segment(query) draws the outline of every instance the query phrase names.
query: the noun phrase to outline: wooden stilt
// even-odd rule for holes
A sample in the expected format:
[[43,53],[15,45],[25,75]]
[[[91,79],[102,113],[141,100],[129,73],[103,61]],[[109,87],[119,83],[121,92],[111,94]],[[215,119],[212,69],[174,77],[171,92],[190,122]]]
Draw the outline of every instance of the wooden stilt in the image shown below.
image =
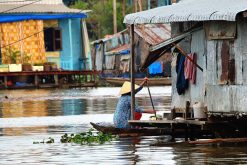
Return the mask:
[[186,101],[186,107],[184,115],[184,118],[187,119],[189,113],[190,107],[190,102],[188,101]]
[[59,85],[58,79],[58,75],[54,75],[55,85]]
[[134,78],[135,72],[135,63],[134,48],[134,24],[133,24],[131,25],[130,26],[130,36],[131,52],[131,119],[134,120],[135,104],[135,76]]
[[170,118],[171,120],[175,119],[176,116],[175,111],[175,107],[171,109]]
[[34,81],[35,86],[38,87],[39,85],[39,77],[40,76],[36,75],[34,77],[35,80]]
[[7,82],[8,81],[7,76],[4,76],[4,87],[7,88],[8,87]]

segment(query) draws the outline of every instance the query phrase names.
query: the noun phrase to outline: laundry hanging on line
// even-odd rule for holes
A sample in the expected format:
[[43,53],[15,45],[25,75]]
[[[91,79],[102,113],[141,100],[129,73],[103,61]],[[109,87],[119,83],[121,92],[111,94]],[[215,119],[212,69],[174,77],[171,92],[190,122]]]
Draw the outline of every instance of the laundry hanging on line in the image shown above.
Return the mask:
[[[196,62],[197,64],[197,54],[195,53],[190,53],[192,54],[188,54],[189,58],[186,58],[184,64],[184,73],[185,79],[187,79],[193,84],[197,83],[196,82],[196,72],[197,68],[195,64]],[[191,58],[192,60],[192,61],[190,60]]]
[[177,79],[176,86],[178,94],[180,95],[184,94],[186,90],[188,87],[188,80],[185,78],[184,73],[184,68],[185,58],[180,52],[177,57],[177,66],[176,64]]

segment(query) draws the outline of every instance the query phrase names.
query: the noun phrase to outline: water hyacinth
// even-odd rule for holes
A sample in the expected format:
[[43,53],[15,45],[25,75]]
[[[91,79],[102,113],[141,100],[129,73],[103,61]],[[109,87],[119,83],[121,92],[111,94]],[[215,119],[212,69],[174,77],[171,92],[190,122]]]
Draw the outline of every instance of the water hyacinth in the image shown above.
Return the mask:
[[[116,139],[117,137],[110,134],[106,134],[101,132],[97,132],[95,133],[93,129],[89,129],[87,132],[83,132],[78,134],[72,134],[68,135],[66,132],[65,134],[61,136],[60,142],[63,143],[74,143],[83,145],[98,144],[104,144],[105,142],[109,142]],[[56,141],[52,138],[50,137],[49,136],[48,141],[43,140],[42,142],[33,142],[33,144],[46,143],[53,143]]]

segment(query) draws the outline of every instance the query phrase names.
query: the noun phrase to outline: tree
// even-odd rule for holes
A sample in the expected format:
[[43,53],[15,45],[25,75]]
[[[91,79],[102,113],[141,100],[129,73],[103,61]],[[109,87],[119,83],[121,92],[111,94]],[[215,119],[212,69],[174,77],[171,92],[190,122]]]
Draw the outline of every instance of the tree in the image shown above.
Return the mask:
[[[89,35],[90,40],[93,40],[101,38],[108,34],[113,34],[113,1],[111,0],[79,0],[74,4],[76,5],[71,6],[71,7],[83,10],[92,10],[92,12],[88,13],[89,17],[86,21],[87,22]],[[127,5],[125,0],[117,0],[117,27],[118,31],[120,31],[126,28],[124,23],[123,22],[124,16],[126,16],[122,14],[129,13],[132,11],[130,6]]]

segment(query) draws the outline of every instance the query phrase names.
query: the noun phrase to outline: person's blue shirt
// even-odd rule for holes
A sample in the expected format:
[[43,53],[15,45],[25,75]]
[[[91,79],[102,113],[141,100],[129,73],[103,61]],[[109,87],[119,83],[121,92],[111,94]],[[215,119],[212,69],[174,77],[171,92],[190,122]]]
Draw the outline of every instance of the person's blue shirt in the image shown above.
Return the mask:
[[[115,127],[118,128],[129,128],[128,120],[130,120],[131,116],[131,95],[129,94],[125,94],[127,95],[122,95],[119,99],[118,103],[117,104],[113,119]],[[135,112],[139,112],[143,113],[143,109],[142,109],[136,104],[135,108]],[[143,88],[141,88],[136,91],[137,92]]]

